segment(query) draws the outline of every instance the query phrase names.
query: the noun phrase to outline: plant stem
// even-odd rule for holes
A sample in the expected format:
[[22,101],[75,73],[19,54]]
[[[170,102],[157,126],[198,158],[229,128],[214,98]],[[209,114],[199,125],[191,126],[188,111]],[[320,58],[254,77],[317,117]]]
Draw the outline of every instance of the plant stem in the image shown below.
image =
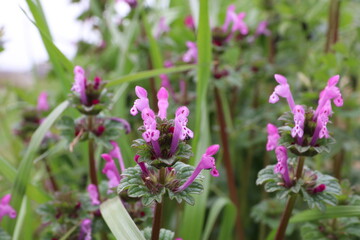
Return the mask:
[[332,45],[336,43],[338,39],[339,15],[340,17],[340,0],[331,0],[329,9],[328,24],[327,38],[326,40],[325,51],[326,53],[330,51],[332,46]]
[[[164,198],[161,203],[156,202],[155,208],[154,219],[153,223],[152,230],[151,240],[159,240],[161,226],[162,216],[163,204]],[[159,182],[160,184],[164,184],[165,180],[165,168],[161,168],[159,171]]]
[[223,104],[222,104],[220,95],[219,90],[215,86],[215,97],[217,112],[218,119],[220,127],[220,135],[222,144],[222,148],[224,152],[224,156],[223,158],[226,171],[227,181],[231,201],[233,202],[237,209],[236,226],[237,235],[237,239],[245,239],[244,234],[243,227],[241,219],[241,208],[240,203],[238,199],[235,183],[235,179],[232,166],[230,153],[228,139],[227,129],[226,122],[224,116]]
[[[276,235],[275,240],[283,240],[285,236],[286,229],[294,206],[296,201],[297,195],[298,194],[293,194],[289,198],[282,216]],[[298,158],[298,163],[296,171],[296,181],[301,178],[304,164],[305,157],[301,156]]]
[[[89,166],[90,180],[92,184],[94,184],[97,188],[98,190],[98,183],[96,171],[95,156],[95,146],[94,139],[90,138],[88,141],[88,148]],[[93,116],[88,116],[88,131],[91,132],[93,127]]]
[[48,163],[46,158],[42,159],[44,160],[45,167],[49,177],[49,179],[51,183],[52,190],[55,192],[59,190],[58,186],[54,177],[52,173],[52,171],[50,165]]

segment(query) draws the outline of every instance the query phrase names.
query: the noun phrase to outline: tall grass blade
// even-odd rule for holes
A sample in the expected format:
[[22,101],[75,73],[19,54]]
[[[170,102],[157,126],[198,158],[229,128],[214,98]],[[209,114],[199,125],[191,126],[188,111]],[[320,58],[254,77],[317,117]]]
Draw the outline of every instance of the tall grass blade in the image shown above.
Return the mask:
[[[64,101],[53,110],[34,133],[31,138],[29,145],[21,162],[15,180],[12,191],[12,199],[11,204],[16,211],[19,211],[24,195],[27,189],[27,186],[30,181],[30,176],[35,156],[45,135],[53,124],[61,115],[68,106],[70,102]],[[11,219],[6,227],[8,233],[13,234],[16,219]]]
[[116,197],[106,201],[100,205],[100,210],[105,221],[113,234],[117,240],[123,240],[127,239],[136,240],[145,240],[143,235],[137,227],[123,205],[118,197]]
[[297,214],[293,216],[290,220],[291,223],[303,222],[319,220],[324,219],[328,219],[344,217],[360,217],[360,206],[328,206],[325,212],[322,212],[316,209],[306,210]]
[[139,72],[134,74],[130,74],[122,77],[118,79],[109,81],[107,85],[108,87],[112,87],[120,84],[132,82],[134,81],[157,76],[161,74],[167,74],[180,72],[185,71],[192,69],[193,69],[197,66],[195,65],[189,64],[191,65],[185,65],[169,68],[163,68],[146,71]]
[[[200,0],[199,11],[199,19],[197,41],[198,53],[197,76],[196,94],[197,98],[196,97],[195,129],[193,143],[192,143],[195,154],[193,155],[196,157],[190,160],[190,164],[194,165],[199,160],[201,155],[205,150],[209,142],[210,137],[209,132],[209,128],[207,102],[207,94],[211,68],[211,60],[212,56],[211,51],[211,37],[209,21],[208,0]],[[204,185],[204,192],[200,195],[195,196],[195,206],[185,206],[185,210],[181,226],[180,227],[180,236],[184,239],[188,239],[197,240],[201,238],[201,234],[203,229],[207,199],[209,190],[210,180],[208,174]]]
[[[30,183],[27,184],[26,194],[30,199],[40,204],[42,204],[50,200],[51,198],[42,190]],[[0,171],[3,176],[10,182],[14,182],[17,175],[17,170],[7,162],[4,158],[0,157]]]

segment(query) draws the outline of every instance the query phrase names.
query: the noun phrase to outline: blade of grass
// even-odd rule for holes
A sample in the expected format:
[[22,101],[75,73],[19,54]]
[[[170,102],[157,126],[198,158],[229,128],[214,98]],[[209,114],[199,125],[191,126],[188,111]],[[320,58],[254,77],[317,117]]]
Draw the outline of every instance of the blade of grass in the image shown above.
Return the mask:
[[62,87],[63,85],[64,94],[69,90],[71,78],[66,75],[72,73],[73,69],[73,65],[55,45],[52,40],[51,34],[43,11],[41,5],[40,1],[36,0],[36,2],[32,0],[25,0],[28,6],[34,19],[34,21],[30,19],[30,18],[22,8],[22,10],[26,16],[38,29],[42,40],[46,50],[49,56],[49,58],[54,68],[56,74],[63,82]]
[[109,81],[107,85],[108,87],[112,87],[123,83],[127,83],[138,80],[152,77],[157,76],[161,74],[165,74],[174,73],[185,71],[196,68],[196,65],[181,65],[183,66],[179,66],[170,68],[165,68],[157,69],[146,71],[139,72],[134,74],[130,74],[122,77],[118,79]]
[[233,230],[235,225],[236,219],[236,215],[237,211],[235,205],[231,202],[229,200],[229,202],[225,207],[221,223],[219,236],[218,237],[219,240],[228,239],[232,239],[234,238],[233,234]]
[[[45,135],[56,120],[60,117],[64,110],[68,107],[69,103],[68,101],[64,101],[53,110],[34,133],[31,138],[29,145],[21,162],[15,180],[12,191],[12,199],[11,204],[16,211],[19,211],[24,195],[27,189],[28,182],[30,182],[30,176],[33,164],[33,161],[43,139]],[[12,235],[14,230],[16,219],[11,219],[6,227],[7,231]]]
[[[30,183],[27,184],[26,194],[29,198],[35,201],[40,204],[44,203],[50,200],[51,198],[44,192],[40,189]],[[13,183],[17,175],[17,170],[12,166],[4,159],[0,156],[0,171],[5,178],[9,181]]]
[[[211,53],[211,36],[209,20],[208,0],[200,0],[199,11],[199,27],[197,39],[198,55],[197,74],[196,97],[196,106],[194,135],[195,137],[192,144],[195,152],[194,155],[196,157],[190,160],[190,164],[194,165],[196,161],[200,159],[201,153],[205,151],[210,139],[207,104],[207,94],[211,68],[212,51]],[[184,215],[180,229],[180,236],[185,239],[199,240],[201,237],[205,215],[206,205],[209,190],[210,180],[208,175],[204,182],[204,192],[200,195],[195,196],[195,206],[186,205]]]
[[17,218],[15,229],[13,234],[11,235],[13,236],[12,238],[13,240],[17,240],[20,239],[22,232],[22,227],[26,216],[27,208],[27,201],[28,201],[26,196],[24,196],[22,202],[20,210],[16,212],[18,213],[16,218]]
[[[231,215],[232,213],[228,211],[226,211],[227,206],[229,205],[233,205],[229,199],[224,197],[219,197],[212,205],[208,218],[207,218],[205,230],[204,229],[202,240],[208,240],[213,229],[216,221],[219,217],[220,214],[223,210],[223,219],[225,218],[229,220],[225,221],[221,221],[221,227],[220,227],[223,233],[223,235],[228,235],[228,230],[226,226],[222,226],[226,223],[229,224],[229,221],[232,228],[233,227],[235,222],[235,218],[230,218],[233,216],[228,216],[229,214]],[[230,211],[234,211],[234,207],[230,207]],[[222,239],[226,239],[228,238],[224,238]]]
[[142,234],[135,224],[123,205],[118,197],[115,197],[104,202],[100,205],[100,209],[102,216],[116,239],[121,239],[142,240],[146,240]]
[[360,217],[360,206],[333,206],[335,207],[329,206],[331,207],[327,207],[326,211],[322,212],[316,209],[306,210],[295,215],[290,219],[290,222],[293,223],[311,221],[324,219],[328,219],[344,217]]

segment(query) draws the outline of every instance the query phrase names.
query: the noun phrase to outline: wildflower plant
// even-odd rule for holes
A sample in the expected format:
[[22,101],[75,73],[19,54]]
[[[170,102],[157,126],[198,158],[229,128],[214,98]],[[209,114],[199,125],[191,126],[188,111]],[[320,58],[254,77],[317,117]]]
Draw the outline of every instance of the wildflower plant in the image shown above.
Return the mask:
[[[295,104],[287,79],[283,75],[275,74],[275,79],[279,84],[269,98],[269,102],[273,104],[279,101],[280,97],[286,99],[291,111],[284,114],[278,119],[284,122],[284,126],[278,128],[274,125],[268,124],[267,128],[268,134],[268,141],[266,147],[267,151],[275,150],[276,157],[279,162],[275,165],[271,165],[260,171],[258,175],[257,184],[261,184],[265,183],[265,190],[268,192],[276,192],[277,198],[282,199],[289,197],[288,202],[285,209],[277,232],[276,239],[283,239],[287,225],[289,219],[297,196],[300,195],[310,208],[316,207],[323,211],[325,210],[326,204],[337,205],[337,195],[341,195],[341,188],[336,179],[330,176],[311,169],[304,165],[305,157],[312,157],[324,151],[329,151],[330,146],[334,141],[326,127],[329,122],[329,118],[332,114],[332,102],[338,107],[343,106],[343,101],[341,93],[339,89],[336,85],[340,79],[339,75],[334,76],[329,79],[326,87],[320,94],[318,105],[316,109],[307,106]],[[288,157],[288,150],[294,155],[299,158]]]
[[[174,199],[179,203],[184,201],[192,206],[195,202],[191,194],[198,194],[203,190],[202,181],[203,178],[200,172],[205,169],[211,169],[210,174],[216,177],[220,175],[216,168],[214,155],[219,151],[219,145],[211,145],[202,156],[196,168],[185,163],[194,155],[188,142],[193,136],[193,132],[187,127],[188,119],[190,112],[188,108],[184,106],[180,107],[176,110],[174,119],[168,118],[167,110],[169,105],[168,100],[168,91],[162,87],[157,94],[159,110],[157,114],[150,108],[147,92],[144,88],[138,86],[134,89],[137,97],[130,112],[133,116],[140,114],[144,124],[138,129],[141,134],[142,138],[135,140],[133,146],[136,150],[135,160],[137,166],[128,168],[122,173],[120,183],[118,187],[118,193],[122,194],[126,193],[129,197],[142,199],[142,203],[146,206],[156,202],[153,230],[153,236],[158,235],[160,230],[160,224],[162,204],[165,198]],[[155,236],[151,239],[158,239]]]

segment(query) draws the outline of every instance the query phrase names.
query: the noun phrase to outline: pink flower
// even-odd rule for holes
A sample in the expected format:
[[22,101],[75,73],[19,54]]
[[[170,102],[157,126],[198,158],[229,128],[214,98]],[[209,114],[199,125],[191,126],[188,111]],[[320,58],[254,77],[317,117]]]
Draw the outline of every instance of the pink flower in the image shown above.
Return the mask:
[[267,28],[268,24],[268,22],[266,21],[261,21],[258,25],[256,30],[255,35],[258,36],[262,35],[269,36],[271,33],[269,29]]
[[16,218],[17,214],[15,210],[10,206],[11,196],[11,194],[6,194],[0,201],[0,222],[1,222],[3,217],[7,215],[8,216],[11,218]]
[[112,158],[116,158],[118,159],[121,171],[121,172],[125,171],[125,167],[121,152],[120,148],[116,142],[114,141],[110,141],[110,142],[113,147],[113,148],[109,153],[109,154]]
[[185,26],[191,30],[194,30],[195,29],[195,25],[193,17],[190,15],[189,15],[185,18],[184,22]]
[[188,48],[187,52],[184,54],[182,59],[184,62],[191,63],[189,62],[197,63],[197,58],[198,52],[197,47],[195,42],[187,41],[186,44]]
[[172,139],[170,152],[173,154],[176,152],[179,140],[183,140],[187,138],[187,137],[192,138],[193,138],[193,132],[186,126],[188,121],[188,119],[187,118],[190,112],[188,108],[184,106],[177,108],[174,121],[175,126],[174,127],[174,131]]
[[289,173],[287,161],[288,161],[287,150],[284,146],[278,146],[275,150],[276,155],[278,162],[275,167],[274,169],[274,173],[277,173],[281,174],[284,181],[286,187],[290,187],[292,184],[289,175]]
[[90,240],[92,239],[91,234],[92,228],[91,230],[92,221],[89,219],[84,219],[81,223],[80,229],[79,240]]
[[321,184],[319,185],[312,190],[313,195],[314,194],[319,193],[325,191],[326,187],[326,185],[325,184]]
[[106,175],[108,179],[108,184],[109,192],[113,192],[112,191],[111,189],[118,186],[121,178],[115,163],[110,154],[102,154],[101,156],[106,162],[104,168],[102,169],[102,173]]
[[294,128],[292,130],[291,134],[294,139],[297,136],[302,139],[304,132],[305,115],[305,111],[302,105],[296,105],[293,112],[294,116],[294,120],[295,124]]
[[334,103],[337,107],[341,107],[343,105],[343,101],[342,96],[340,90],[336,85],[341,77],[339,75],[335,75],[328,80],[328,83],[324,90],[320,93],[320,97],[318,102],[318,106],[316,110],[314,115],[314,119],[316,119],[319,114],[320,113],[327,102],[331,102],[332,99]]
[[169,32],[170,30],[169,26],[166,24],[166,20],[165,17],[161,17],[158,23],[157,28],[155,34],[154,38],[155,37],[157,39],[164,33]]
[[92,203],[92,205],[98,205],[100,204],[98,190],[96,186],[97,185],[91,184],[89,184],[87,188],[87,189],[89,196],[90,199]]
[[145,163],[143,162],[139,162],[140,155],[139,157],[139,155],[135,155],[134,160],[139,166],[143,173],[147,175],[149,174],[149,172],[147,168]]
[[136,99],[133,106],[130,111],[131,115],[136,116],[138,112],[138,109],[141,113],[145,108],[149,108],[149,101],[147,97],[147,92],[144,88],[137,86],[135,88],[135,92],[138,97],[138,99]]
[[269,123],[267,126],[267,129],[268,135],[266,149],[267,151],[271,151],[275,149],[278,145],[278,141],[280,138],[280,136],[277,127],[274,125]]
[[295,103],[292,96],[289,85],[287,82],[287,80],[284,76],[277,74],[274,75],[276,81],[280,84],[279,85],[275,87],[275,89],[269,99],[269,102],[274,104],[275,103],[279,101],[279,96],[287,99],[288,103],[290,107],[291,111],[293,111],[295,106]]
[[168,100],[168,91],[163,87],[161,87],[157,94],[158,102],[158,107],[159,111],[158,115],[162,120],[166,118],[167,116],[167,109],[169,105]]
[[177,191],[178,192],[185,190],[189,185],[191,185],[196,178],[203,169],[211,169],[210,173],[211,173],[212,176],[217,177],[219,176],[219,172],[216,168],[214,155],[217,153],[220,147],[219,145],[211,145],[211,146],[207,148],[206,152],[203,154],[201,159],[199,163],[192,174],[183,185],[180,186]]
[[49,105],[47,100],[48,96],[46,92],[41,92],[39,96],[38,95],[37,110],[40,111],[48,111],[49,109]]
[[246,24],[243,20],[245,18],[246,14],[247,13],[241,12],[238,14],[235,13],[235,5],[230,5],[227,10],[225,22],[222,28],[223,32],[227,32],[230,25],[232,22],[232,26],[231,33],[238,31],[243,35],[249,34],[248,33],[248,28]]
[[76,92],[79,93],[81,102],[82,104],[87,105],[88,103],[86,93],[86,83],[87,81],[85,76],[85,72],[83,68],[79,66],[75,66],[74,71],[75,77],[75,81],[71,89],[71,90]]

